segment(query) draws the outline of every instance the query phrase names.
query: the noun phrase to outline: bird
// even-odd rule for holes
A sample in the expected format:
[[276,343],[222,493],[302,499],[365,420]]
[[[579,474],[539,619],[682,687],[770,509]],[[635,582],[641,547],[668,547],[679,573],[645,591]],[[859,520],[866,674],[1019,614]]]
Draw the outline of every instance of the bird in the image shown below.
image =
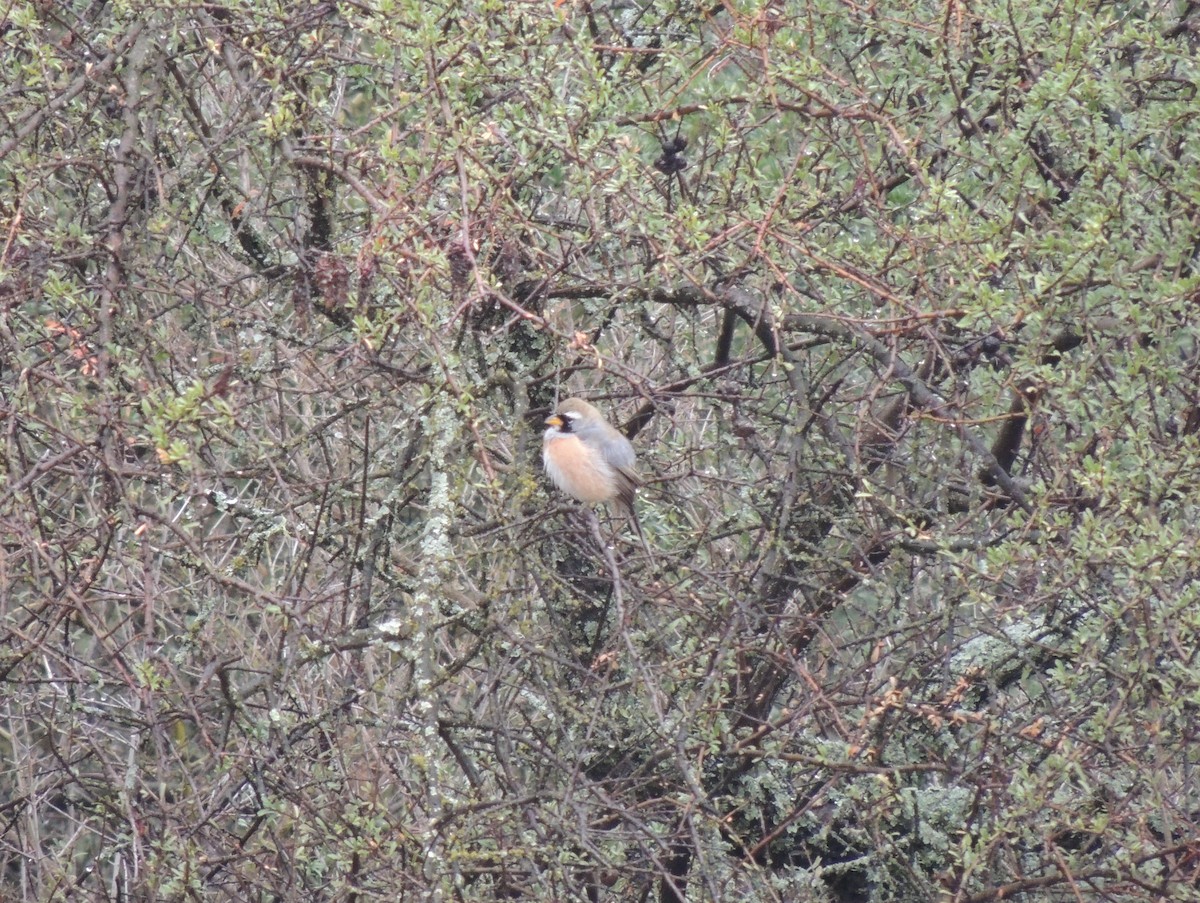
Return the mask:
[[615,502],[632,517],[635,490],[642,482],[635,469],[635,452],[629,440],[607,422],[595,407],[582,399],[573,397],[562,401],[544,422],[548,426],[543,435],[543,462],[546,473],[557,487],[569,496],[588,504]]

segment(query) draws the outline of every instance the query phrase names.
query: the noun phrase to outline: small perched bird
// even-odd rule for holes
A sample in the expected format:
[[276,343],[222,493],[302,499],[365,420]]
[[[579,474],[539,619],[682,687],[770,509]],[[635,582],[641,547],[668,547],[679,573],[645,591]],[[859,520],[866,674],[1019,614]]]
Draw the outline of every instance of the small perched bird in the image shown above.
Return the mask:
[[543,440],[543,461],[546,472],[560,490],[584,503],[617,502],[632,516],[634,493],[641,481],[634,469],[635,455],[633,447],[627,438],[607,423],[596,408],[579,398],[569,398],[561,403],[545,421],[547,425]]

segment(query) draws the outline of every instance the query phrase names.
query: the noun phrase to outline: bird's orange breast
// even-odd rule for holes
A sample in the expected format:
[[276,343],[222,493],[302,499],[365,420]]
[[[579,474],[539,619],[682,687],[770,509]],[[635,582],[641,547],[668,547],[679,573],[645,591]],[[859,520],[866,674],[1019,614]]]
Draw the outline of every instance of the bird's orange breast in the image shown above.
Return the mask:
[[589,503],[606,502],[615,497],[617,490],[611,469],[602,461],[598,460],[588,447],[576,436],[565,435],[548,440],[544,448],[544,462],[548,474],[558,487],[578,500]]

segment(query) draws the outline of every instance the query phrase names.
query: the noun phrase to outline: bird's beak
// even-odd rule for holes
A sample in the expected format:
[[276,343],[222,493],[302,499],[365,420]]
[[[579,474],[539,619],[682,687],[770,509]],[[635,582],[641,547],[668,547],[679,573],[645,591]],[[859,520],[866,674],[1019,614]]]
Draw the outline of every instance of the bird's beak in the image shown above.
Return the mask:
[[545,419],[544,424],[555,427],[562,427],[564,422],[560,416],[556,414],[553,414]]

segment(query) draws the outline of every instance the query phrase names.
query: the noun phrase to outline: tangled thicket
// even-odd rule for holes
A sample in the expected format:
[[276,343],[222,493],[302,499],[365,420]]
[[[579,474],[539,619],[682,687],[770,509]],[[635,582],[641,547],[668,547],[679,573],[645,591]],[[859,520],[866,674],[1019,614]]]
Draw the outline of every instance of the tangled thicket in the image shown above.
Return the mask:
[[[1200,900],[1198,513],[1200,360],[1195,302],[1200,234],[1200,80],[1194,4],[717,2],[678,0],[97,3],[9,3],[0,14],[0,469],[0,895],[11,900],[541,899],[810,901]],[[590,514],[551,491],[538,465],[541,419],[567,393],[589,396],[633,438],[647,482],[638,503],[645,544],[617,517]]]

